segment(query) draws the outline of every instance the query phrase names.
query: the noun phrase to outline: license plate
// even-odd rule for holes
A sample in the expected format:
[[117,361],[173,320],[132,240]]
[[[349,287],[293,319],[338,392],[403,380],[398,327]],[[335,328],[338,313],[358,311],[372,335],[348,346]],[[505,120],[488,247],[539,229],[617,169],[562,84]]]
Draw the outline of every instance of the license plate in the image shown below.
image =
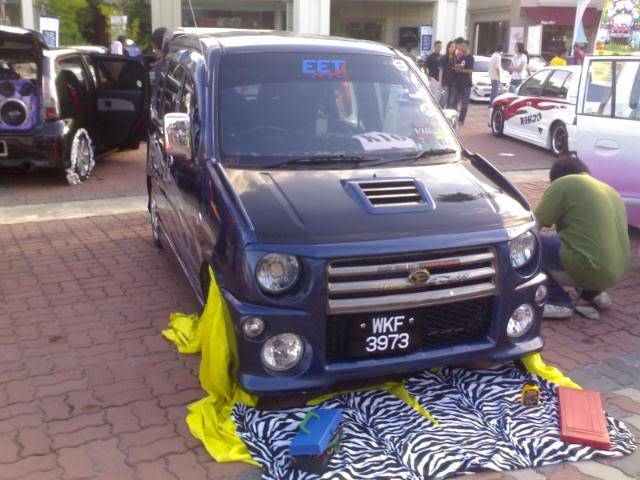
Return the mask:
[[410,313],[385,313],[383,314],[373,314],[352,319],[351,332],[351,356],[355,358],[407,353],[416,350],[419,344],[419,333],[416,327],[417,319]]

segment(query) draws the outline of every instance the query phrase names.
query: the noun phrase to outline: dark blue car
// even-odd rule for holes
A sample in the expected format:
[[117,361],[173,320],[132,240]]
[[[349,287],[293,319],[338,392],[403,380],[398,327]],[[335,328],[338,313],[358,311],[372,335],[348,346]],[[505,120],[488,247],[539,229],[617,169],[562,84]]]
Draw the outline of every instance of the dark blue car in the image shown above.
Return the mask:
[[201,303],[207,297],[209,265],[214,270],[233,320],[234,373],[244,391],[264,395],[327,389],[337,383],[407,374],[431,367],[481,360],[502,361],[543,349],[539,321],[546,296],[537,229],[530,207],[521,194],[485,160],[462,149],[455,132],[427,90],[425,78],[409,60],[393,48],[375,43],[336,38],[235,30],[186,30],[176,32],[166,46],[159,87],[152,100],[149,139],[148,174],[149,205],[155,241],[174,253]]

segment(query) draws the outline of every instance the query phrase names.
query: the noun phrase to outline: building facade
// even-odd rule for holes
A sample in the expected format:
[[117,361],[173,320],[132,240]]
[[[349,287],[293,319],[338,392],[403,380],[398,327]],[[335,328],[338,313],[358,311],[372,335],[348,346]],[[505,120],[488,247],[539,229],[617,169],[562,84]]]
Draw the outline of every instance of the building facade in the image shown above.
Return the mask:
[[467,22],[467,31],[476,54],[490,54],[497,43],[502,43],[506,51],[513,52],[515,41],[523,42],[531,54],[541,54],[547,57],[551,56],[562,46],[569,49],[575,41],[585,40],[588,45],[587,50],[591,52],[596,36],[604,0],[591,0],[583,16],[584,38],[574,39],[573,34],[577,0],[469,0]]
[[[573,44],[573,29],[577,0],[190,0],[147,0],[150,4],[152,27],[164,26],[170,29],[187,26],[245,28],[285,30],[307,33],[328,34],[379,41],[396,47],[417,49],[419,43],[421,26],[431,26],[433,40],[448,41],[460,35],[471,39],[474,54],[489,54],[497,43],[503,43],[507,51],[512,51],[516,41],[523,41],[531,53],[548,55],[562,45],[569,47]],[[35,0],[4,0],[6,23],[33,28],[38,27],[33,5]],[[585,39],[593,45],[604,0],[591,0],[583,18]]]

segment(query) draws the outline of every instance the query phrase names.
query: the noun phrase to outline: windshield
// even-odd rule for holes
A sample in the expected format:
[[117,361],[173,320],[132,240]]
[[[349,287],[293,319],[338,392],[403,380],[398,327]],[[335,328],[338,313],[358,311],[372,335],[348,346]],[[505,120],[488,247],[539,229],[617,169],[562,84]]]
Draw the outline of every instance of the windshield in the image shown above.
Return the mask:
[[474,62],[474,66],[473,70],[476,72],[488,72],[489,70],[489,62],[484,60],[477,60]]
[[409,155],[432,149],[459,149],[456,140],[423,84],[403,60],[395,57],[366,54],[333,54],[263,53],[259,54],[232,54],[222,57],[220,69],[220,95],[221,151],[224,162],[231,166],[250,167],[267,167],[289,159],[324,156],[359,157],[391,158]]

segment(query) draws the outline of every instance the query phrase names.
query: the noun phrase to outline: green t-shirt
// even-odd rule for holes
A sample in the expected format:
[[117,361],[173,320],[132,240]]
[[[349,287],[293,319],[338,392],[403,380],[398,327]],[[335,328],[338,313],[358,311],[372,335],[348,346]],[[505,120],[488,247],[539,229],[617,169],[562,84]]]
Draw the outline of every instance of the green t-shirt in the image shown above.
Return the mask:
[[562,241],[560,251],[560,258],[565,270],[580,286],[592,290],[603,291],[617,282],[631,265],[631,252],[628,232],[626,211],[622,198],[615,190],[586,173],[563,176],[551,183],[535,213],[539,224],[549,227],[555,224]]

